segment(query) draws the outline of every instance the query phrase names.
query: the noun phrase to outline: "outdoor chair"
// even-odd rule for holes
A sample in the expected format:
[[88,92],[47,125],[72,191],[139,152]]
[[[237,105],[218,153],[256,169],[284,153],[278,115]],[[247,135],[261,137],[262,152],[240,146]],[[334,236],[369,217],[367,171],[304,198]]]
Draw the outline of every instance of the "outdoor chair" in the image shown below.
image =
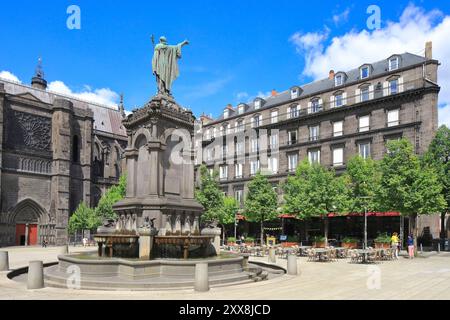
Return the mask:
[[315,261],[315,250],[313,249],[307,249],[306,252],[307,252],[308,260],[309,261]]
[[352,263],[358,263],[360,259],[360,256],[357,250],[349,250],[349,253],[351,260]]
[[367,257],[368,262],[370,262],[375,263],[378,259],[378,251],[372,250],[370,250],[371,252],[370,251]]

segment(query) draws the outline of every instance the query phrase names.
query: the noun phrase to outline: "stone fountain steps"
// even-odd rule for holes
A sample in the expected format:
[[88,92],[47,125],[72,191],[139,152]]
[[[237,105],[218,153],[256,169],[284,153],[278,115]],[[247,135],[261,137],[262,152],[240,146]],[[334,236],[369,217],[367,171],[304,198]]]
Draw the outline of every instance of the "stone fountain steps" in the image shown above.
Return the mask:
[[[125,291],[150,290],[191,289],[195,286],[193,279],[178,277],[166,277],[168,276],[155,277],[144,280],[132,280],[126,279],[116,276],[108,276],[110,277],[85,278],[81,280],[81,289],[88,290],[127,290]],[[230,273],[212,276],[210,278],[210,286],[214,287],[219,286],[224,286],[240,284],[263,280],[264,274],[262,278],[263,271],[259,268],[252,268],[253,270],[230,274]],[[67,280],[70,275],[62,272],[55,266],[46,269],[45,276],[45,282],[46,286],[61,288],[67,288]]]

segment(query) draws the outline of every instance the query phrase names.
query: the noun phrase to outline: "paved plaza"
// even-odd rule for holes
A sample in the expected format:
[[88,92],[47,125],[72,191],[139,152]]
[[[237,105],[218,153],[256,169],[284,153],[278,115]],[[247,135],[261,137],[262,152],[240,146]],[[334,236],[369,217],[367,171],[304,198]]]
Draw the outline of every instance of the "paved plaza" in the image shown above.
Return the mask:
[[[353,299],[409,299],[450,299],[450,252],[441,253],[426,253],[422,256],[411,261],[403,257],[396,261],[387,261],[374,265],[352,264],[347,259],[329,263],[308,262],[306,258],[298,258],[300,276],[291,276],[287,275],[269,280],[255,283],[213,288],[207,293],[198,293],[191,290],[178,290],[138,292],[68,290],[64,289],[48,288],[40,290],[26,290],[26,284],[8,279],[6,272],[0,273],[0,299],[54,299],[58,300],[65,299],[113,299],[121,300],[128,299],[203,300],[225,300],[254,300],[289,299],[297,300],[324,299],[348,300]],[[58,248],[22,247],[1,249],[9,252],[10,268],[15,269],[27,266],[30,260],[42,260],[46,263],[57,262]],[[85,248],[77,247],[70,247],[70,253],[96,250],[92,247]],[[286,268],[286,260],[277,258],[277,264]],[[254,260],[267,262],[267,258],[250,258]]]

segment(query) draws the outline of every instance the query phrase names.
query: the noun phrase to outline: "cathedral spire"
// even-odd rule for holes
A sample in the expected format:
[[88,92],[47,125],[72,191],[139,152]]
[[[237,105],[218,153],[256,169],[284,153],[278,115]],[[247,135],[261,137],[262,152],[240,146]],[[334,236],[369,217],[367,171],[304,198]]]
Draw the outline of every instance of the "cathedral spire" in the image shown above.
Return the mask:
[[39,57],[37,67],[36,65],[35,74],[33,78],[32,79],[32,83],[31,81],[32,87],[43,90],[46,90],[47,86],[47,82],[44,78],[44,74],[42,66],[42,59],[43,58]]

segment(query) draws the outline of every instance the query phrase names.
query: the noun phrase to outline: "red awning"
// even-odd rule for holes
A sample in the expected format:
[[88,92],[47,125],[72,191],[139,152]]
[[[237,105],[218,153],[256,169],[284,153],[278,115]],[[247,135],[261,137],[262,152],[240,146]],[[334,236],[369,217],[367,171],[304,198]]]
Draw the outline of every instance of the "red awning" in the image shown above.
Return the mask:
[[294,215],[284,214],[282,214],[278,216],[279,218],[290,219],[294,219],[298,218]]
[[[400,213],[396,212],[370,212],[366,214],[368,215],[366,216],[385,217],[399,217],[400,215]],[[333,213],[331,213],[327,215],[329,216],[327,217],[332,217],[347,216],[345,217],[358,216],[363,217],[364,215],[364,213],[350,213],[341,215]]]

